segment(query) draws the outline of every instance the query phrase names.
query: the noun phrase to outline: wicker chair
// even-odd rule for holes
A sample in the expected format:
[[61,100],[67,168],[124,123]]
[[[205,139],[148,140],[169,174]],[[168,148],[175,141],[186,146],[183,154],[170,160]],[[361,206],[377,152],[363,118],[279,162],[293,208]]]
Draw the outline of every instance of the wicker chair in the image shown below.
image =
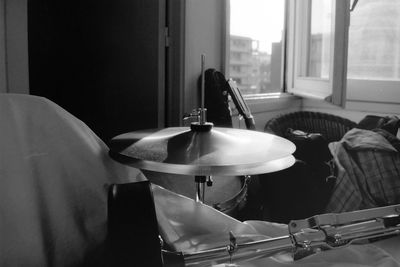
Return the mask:
[[[337,116],[320,112],[300,111],[279,115],[266,123],[265,127],[265,131],[288,139],[294,141],[288,129],[299,130],[309,133],[319,133],[325,138],[324,142],[318,144],[314,142],[312,147],[297,142],[297,148],[294,154],[296,158],[296,162],[292,167],[278,172],[259,175],[260,189],[260,194],[263,199],[263,219],[283,223],[287,223],[291,220],[296,219],[303,219],[323,212],[328,201],[333,186],[333,182],[326,182],[326,178],[330,171],[329,166],[325,164],[326,154],[321,152],[326,149],[323,144],[340,140],[346,132],[358,125],[350,120]],[[310,162],[299,156],[303,153],[315,155],[307,151],[319,148],[315,154],[317,155],[315,159],[320,159],[323,161]]]
[[293,113],[282,114],[268,121],[265,126],[264,131],[275,134],[279,136],[285,137],[288,128],[292,128],[294,130],[299,130],[310,133],[320,133],[326,138],[328,142],[338,141],[343,137],[346,132],[355,127],[358,124],[348,119],[347,119],[334,115],[320,112],[304,111],[291,112]]

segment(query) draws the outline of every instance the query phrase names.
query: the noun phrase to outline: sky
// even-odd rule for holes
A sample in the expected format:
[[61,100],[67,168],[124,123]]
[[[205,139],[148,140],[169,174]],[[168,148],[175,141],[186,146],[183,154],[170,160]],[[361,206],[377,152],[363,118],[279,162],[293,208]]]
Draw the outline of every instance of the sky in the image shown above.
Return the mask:
[[232,35],[236,35],[248,37],[260,41],[260,50],[262,51],[271,52],[271,42],[280,42],[282,34],[284,13],[284,0],[230,0],[231,19],[230,22],[230,31]]

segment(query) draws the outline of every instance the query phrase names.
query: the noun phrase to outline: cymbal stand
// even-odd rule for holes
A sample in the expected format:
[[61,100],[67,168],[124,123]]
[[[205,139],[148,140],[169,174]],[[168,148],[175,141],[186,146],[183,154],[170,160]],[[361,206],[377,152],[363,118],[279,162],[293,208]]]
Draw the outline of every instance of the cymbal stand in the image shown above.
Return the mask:
[[196,196],[195,201],[197,202],[204,203],[205,193],[205,184],[207,184],[207,186],[212,186],[213,180],[212,181],[212,176],[195,176],[196,192]]
[[[201,107],[196,110],[193,110],[193,112],[183,119],[187,119],[193,117],[197,118],[197,121],[191,123],[191,131],[200,132],[210,132],[213,126],[213,123],[207,122],[206,115],[207,110],[204,106],[205,92],[205,56],[203,53],[201,56],[201,90],[200,94],[201,100]],[[211,176],[195,176],[196,194],[195,200],[198,202],[204,203],[205,193],[205,184],[207,181],[207,185],[210,186],[212,185],[212,180]]]
[[205,186],[206,176],[195,176],[196,192],[196,196],[195,201],[198,202],[204,203],[205,191]]

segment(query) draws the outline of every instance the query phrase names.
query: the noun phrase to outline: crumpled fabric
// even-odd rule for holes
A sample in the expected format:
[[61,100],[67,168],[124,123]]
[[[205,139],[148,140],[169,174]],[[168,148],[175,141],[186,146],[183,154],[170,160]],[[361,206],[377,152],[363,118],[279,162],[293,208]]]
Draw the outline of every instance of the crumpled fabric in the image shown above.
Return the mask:
[[400,154],[384,136],[374,131],[353,128],[338,142],[329,143],[329,147],[334,158],[335,164],[337,168],[337,179],[330,199],[325,212],[343,212],[392,205],[400,203]]

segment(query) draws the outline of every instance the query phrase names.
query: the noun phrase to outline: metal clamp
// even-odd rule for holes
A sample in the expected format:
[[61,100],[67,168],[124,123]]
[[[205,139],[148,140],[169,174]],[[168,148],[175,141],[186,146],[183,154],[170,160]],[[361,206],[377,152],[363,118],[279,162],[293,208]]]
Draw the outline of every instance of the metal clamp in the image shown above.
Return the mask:
[[230,259],[230,263],[232,263],[232,257],[235,252],[236,252],[238,247],[236,238],[231,230],[229,233],[230,240],[230,244],[227,247],[227,251],[229,255]]
[[183,121],[184,121],[194,118],[195,118],[197,122],[198,121],[200,120],[200,113],[199,109],[193,109],[191,113],[187,114],[186,112],[183,117]]

